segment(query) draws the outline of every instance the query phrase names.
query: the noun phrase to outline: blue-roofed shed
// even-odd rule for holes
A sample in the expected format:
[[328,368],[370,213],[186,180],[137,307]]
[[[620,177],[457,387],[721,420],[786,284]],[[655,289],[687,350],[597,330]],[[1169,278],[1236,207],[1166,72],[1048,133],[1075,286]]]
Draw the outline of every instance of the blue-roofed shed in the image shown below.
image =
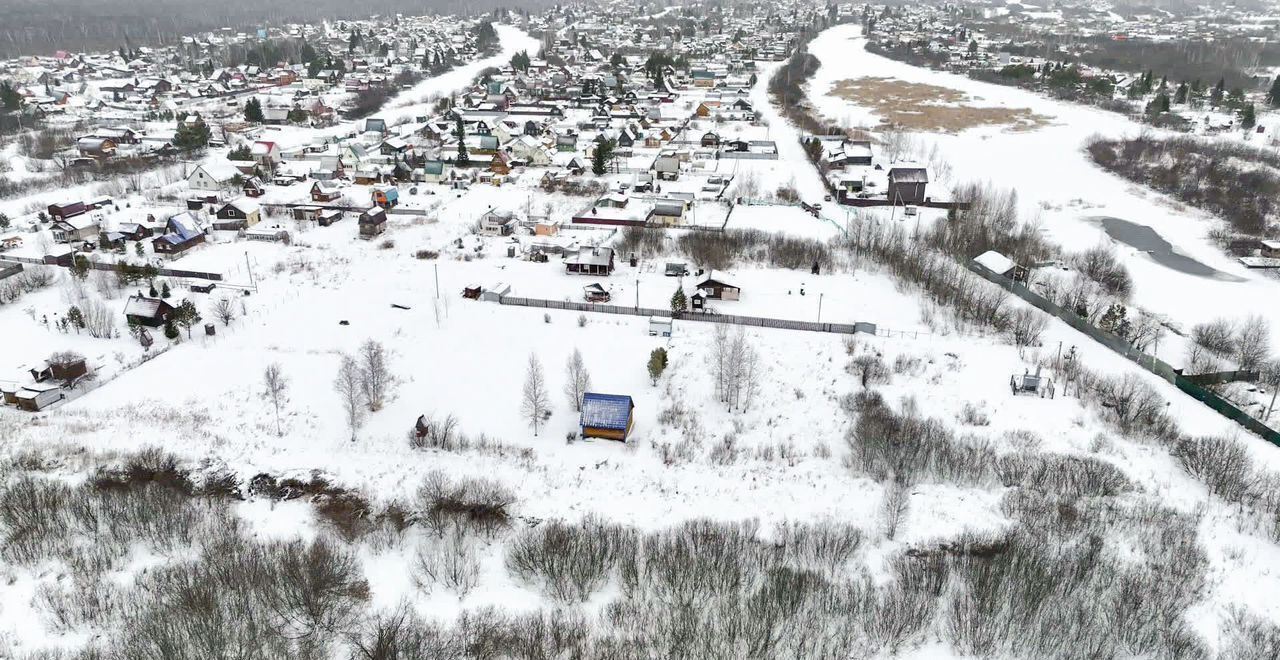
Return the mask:
[[631,396],[594,393],[584,393],[580,420],[582,436],[625,441],[631,430],[634,420],[634,404]]

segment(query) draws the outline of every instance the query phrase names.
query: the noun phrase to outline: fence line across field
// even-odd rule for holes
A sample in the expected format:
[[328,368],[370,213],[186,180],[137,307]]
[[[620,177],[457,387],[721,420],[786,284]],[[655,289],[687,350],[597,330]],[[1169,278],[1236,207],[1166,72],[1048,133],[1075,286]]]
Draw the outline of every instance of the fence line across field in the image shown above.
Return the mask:
[[705,314],[693,312],[674,314],[668,309],[613,305],[509,296],[498,297],[499,304],[539,308],[638,316],[671,318],[683,320],[730,324],[757,327],[841,334],[877,334],[877,324],[866,322],[856,322],[849,324],[812,322],[796,320],[737,315],[715,314]]

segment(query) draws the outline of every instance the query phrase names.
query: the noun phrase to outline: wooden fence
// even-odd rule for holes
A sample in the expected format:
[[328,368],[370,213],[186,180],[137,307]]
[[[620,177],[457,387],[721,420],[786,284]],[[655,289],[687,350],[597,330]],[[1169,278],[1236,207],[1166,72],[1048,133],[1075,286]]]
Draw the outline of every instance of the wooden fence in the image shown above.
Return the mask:
[[668,309],[613,305],[508,296],[500,296],[499,304],[540,308],[638,316],[674,318],[679,320],[730,324],[757,327],[841,334],[865,333],[874,335],[877,331],[876,323],[856,322],[851,324],[823,323],[784,319],[710,313],[689,312],[674,314]]

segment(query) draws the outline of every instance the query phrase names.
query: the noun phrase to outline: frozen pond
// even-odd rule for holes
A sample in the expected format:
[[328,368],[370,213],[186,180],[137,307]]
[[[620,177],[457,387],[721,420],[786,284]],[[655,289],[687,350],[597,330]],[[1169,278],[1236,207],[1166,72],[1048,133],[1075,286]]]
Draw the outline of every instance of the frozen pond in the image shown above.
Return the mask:
[[1219,271],[1180,253],[1166,240],[1150,227],[1114,217],[1102,216],[1092,218],[1102,226],[1107,235],[1113,239],[1149,254],[1155,262],[1171,269],[1187,274],[1205,277],[1211,277],[1227,281],[1240,282],[1244,279]]

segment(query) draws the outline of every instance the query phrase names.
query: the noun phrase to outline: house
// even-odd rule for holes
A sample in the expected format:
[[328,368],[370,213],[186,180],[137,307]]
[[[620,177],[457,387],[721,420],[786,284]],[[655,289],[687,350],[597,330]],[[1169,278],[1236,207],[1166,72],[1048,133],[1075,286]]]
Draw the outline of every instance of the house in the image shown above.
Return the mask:
[[42,369],[29,369],[32,378],[39,384],[49,380],[54,380],[64,383],[73,384],[89,372],[84,358],[73,353],[62,353],[47,361]]
[[187,177],[188,184],[191,189],[214,192],[222,190],[232,185],[236,178],[243,175],[228,161],[213,160],[196,166]]
[[251,176],[245,180],[242,186],[242,190],[243,194],[249,197],[260,197],[265,194],[265,189],[261,180],[256,176]]
[[156,253],[172,255],[181,253],[204,242],[205,238],[204,230],[205,224],[202,220],[190,212],[186,212],[171,217],[166,223],[165,230],[163,234],[152,241],[153,249]]
[[657,174],[658,178],[662,180],[673,181],[679,177],[680,167],[680,162],[678,158],[674,156],[659,156],[654,163],[653,168]]
[[489,171],[495,174],[502,175],[506,175],[510,173],[512,168],[512,160],[510,155],[504,152],[498,151],[492,155],[489,167]]
[[928,174],[926,169],[922,167],[893,167],[889,169],[887,193],[888,199],[895,204],[916,205],[930,201],[926,194],[926,188],[928,181]]
[[324,209],[318,211],[314,216],[318,224],[323,227],[327,227],[341,220],[345,217],[343,211],[339,209]]
[[276,143],[272,141],[255,141],[252,145],[250,151],[253,159],[255,163],[267,170],[272,170],[282,161],[281,151]]
[[670,277],[679,277],[690,274],[686,263],[681,262],[667,262],[664,267],[664,275]]
[[649,328],[648,332],[649,336],[668,337],[672,337],[673,319],[666,317],[651,316],[649,319]]
[[592,303],[608,303],[611,299],[611,294],[601,285],[597,283],[593,283],[584,287],[584,301]]
[[485,287],[480,294],[478,299],[484,302],[500,302],[502,297],[510,294],[512,289],[510,285],[502,282],[498,282],[488,287]]
[[438,160],[430,160],[424,162],[421,168],[415,169],[415,180],[427,183],[441,183],[448,179],[448,173],[446,169],[446,162]]
[[582,438],[598,438],[625,441],[632,430],[634,422],[634,404],[631,396],[587,392],[583,396],[580,420]]
[[216,220],[213,224],[216,229],[225,230],[236,230],[248,228],[258,223],[261,218],[261,206],[257,201],[250,198],[243,198],[229,202],[216,211]]
[[359,228],[359,237],[366,240],[380,235],[385,232],[386,227],[387,217],[385,209],[381,207],[373,207],[361,213],[358,220]]
[[492,209],[483,214],[479,220],[479,231],[484,234],[494,236],[507,236],[511,234],[515,226],[515,218],[513,213],[509,211],[503,211]]
[[65,397],[60,386],[56,384],[34,384],[22,387],[14,393],[13,398],[16,404],[20,409],[32,412],[37,412],[61,400]]
[[124,310],[128,323],[153,328],[162,326],[168,319],[174,308],[163,299],[146,297],[140,294],[129,297]]
[[371,192],[371,202],[376,206],[385,209],[392,208],[398,205],[398,189],[393,186],[375,186]]
[[614,269],[614,250],[610,247],[592,247],[580,251],[575,254],[567,256],[564,261],[567,273],[572,274],[599,275],[608,276]]
[[61,204],[52,204],[47,207],[47,213],[52,219],[59,220],[63,220],[77,216],[86,213],[88,209],[83,202],[76,202]]
[[703,147],[716,147],[720,145],[720,136],[714,132],[707,132],[700,138],[700,145]]
[[61,243],[71,243],[93,239],[98,234],[99,228],[98,221],[87,215],[79,215],[71,218],[55,220],[51,226],[51,232],[55,241]]
[[736,301],[740,296],[740,288],[725,282],[709,277],[696,285],[697,289],[705,294],[708,299]]
[[336,182],[329,180],[319,180],[314,183],[310,191],[311,197],[314,202],[331,202],[337,200],[341,195],[341,188]]

